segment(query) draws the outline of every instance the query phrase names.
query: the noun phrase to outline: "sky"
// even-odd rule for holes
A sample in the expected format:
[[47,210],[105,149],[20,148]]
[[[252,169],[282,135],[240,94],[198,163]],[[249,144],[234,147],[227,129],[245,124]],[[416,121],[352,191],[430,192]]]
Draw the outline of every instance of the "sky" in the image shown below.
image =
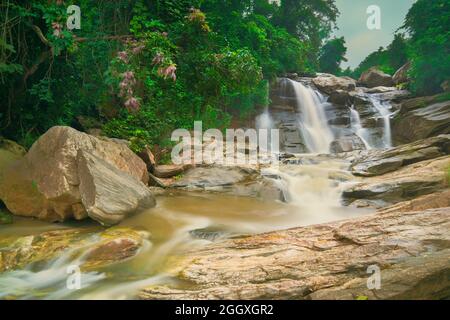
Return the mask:
[[[334,34],[339,37],[344,36],[346,41],[348,62],[344,62],[341,66],[345,68],[349,65],[353,70],[368,55],[379,48],[381,46],[385,47],[391,43],[394,37],[394,33],[403,23],[405,16],[415,0],[336,0],[336,4],[340,12],[340,15],[337,21],[338,30]],[[371,15],[366,13],[367,8],[372,5],[377,5],[380,9],[381,30],[370,30],[367,26],[367,21]]]

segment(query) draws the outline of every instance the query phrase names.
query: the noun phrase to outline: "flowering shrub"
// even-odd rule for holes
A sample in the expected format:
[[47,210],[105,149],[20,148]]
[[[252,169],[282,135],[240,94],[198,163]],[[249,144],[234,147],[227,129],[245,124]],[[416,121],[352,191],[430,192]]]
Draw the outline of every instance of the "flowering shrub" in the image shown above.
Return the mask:
[[[111,86],[123,104],[125,112],[121,112],[121,116],[108,123],[104,130],[110,135],[134,141],[133,148],[137,150],[144,145],[169,138],[172,130],[179,127],[191,129],[195,120],[202,120],[207,127],[224,128],[228,126],[231,118],[230,112],[237,112],[241,109],[243,114],[260,102],[265,104],[267,94],[265,86],[260,86],[263,78],[261,69],[256,60],[247,49],[233,50],[228,47],[217,46],[214,40],[212,31],[207,23],[205,14],[197,9],[192,9],[179,25],[164,30],[158,23],[158,31],[153,30],[155,25],[147,29],[145,19],[139,18],[131,23],[136,31],[135,40],[126,41],[111,65],[109,72]],[[163,125],[159,119],[165,120]],[[152,132],[151,136],[146,134]]]

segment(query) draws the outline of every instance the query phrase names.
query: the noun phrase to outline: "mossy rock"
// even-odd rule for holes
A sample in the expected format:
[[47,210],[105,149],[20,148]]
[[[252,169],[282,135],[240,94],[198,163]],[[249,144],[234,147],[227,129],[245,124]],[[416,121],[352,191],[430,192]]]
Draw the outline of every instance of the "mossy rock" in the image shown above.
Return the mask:
[[5,210],[6,209],[0,209],[0,225],[9,224],[13,223],[13,215]]
[[81,255],[85,255],[84,261],[80,267],[84,271],[90,271],[123,261],[134,256],[141,247],[143,241],[149,237],[148,232],[127,228],[112,227],[106,230],[98,226],[93,227],[63,229],[48,231],[35,235],[16,237],[9,237],[0,241],[0,272],[22,268],[33,263],[46,263],[65,252],[69,252],[75,258]]

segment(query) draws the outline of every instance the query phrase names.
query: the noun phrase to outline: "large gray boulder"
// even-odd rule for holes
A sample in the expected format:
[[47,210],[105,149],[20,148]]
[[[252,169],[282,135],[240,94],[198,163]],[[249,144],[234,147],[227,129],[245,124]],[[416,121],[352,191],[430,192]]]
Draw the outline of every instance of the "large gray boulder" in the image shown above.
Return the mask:
[[392,133],[394,142],[399,144],[406,143],[442,134],[446,134],[450,133],[450,100],[446,99],[445,95],[438,95],[430,97],[421,97],[404,101],[401,105],[400,112],[394,118],[392,122]]
[[113,225],[118,223],[123,220],[126,216],[139,210],[155,206],[155,201],[148,187],[138,180],[125,172],[118,170],[112,165],[89,152],[84,150],[79,150],[77,159],[78,163],[79,191],[82,203],[89,217],[105,225]]
[[395,84],[394,83],[391,76],[383,72],[375,67],[372,67],[361,75],[358,82],[362,85],[371,88],[382,86],[385,87],[391,87]]
[[321,75],[317,77],[312,79],[313,84],[320,90],[329,95],[336,92],[337,90],[343,90],[337,92],[342,96],[342,91],[346,91],[347,92],[355,90],[356,86],[356,81],[349,77],[337,77],[333,75],[325,75]]
[[[143,187],[148,183],[147,165],[128,148],[127,144],[123,141],[94,137],[69,127],[53,127],[38,139],[23,159],[14,162],[4,170],[2,180],[0,184],[0,197],[10,211],[16,215],[31,217],[52,221],[62,221],[73,218],[79,220],[88,217],[89,213],[82,199],[82,193],[80,189],[81,180],[87,176],[80,177],[78,154],[80,150],[90,154],[103,161],[99,166],[106,174],[103,179],[110,179],[109,183],[119,187],[124,179],[118,179],[119,176],[123,178],[122,172],[128,176]],[[135,211],[136,207],[129,207],[121,214],[124,216]],[[102,220],[98,217],[99,221],[106,224],[110,223],[109,219]],[[126,185],[122,185],[123,194],[127,194]],[[108,170],[104,169],[104,162],[108,163]],[[92,176],[95,168],[91,167],[90,171]],[[117,210],[110,213],[117,216]],[[90,197],[96,197],[93,193]],[[110,198],[112,202],[117,201]]]
[[407,83],[409,80],[408,76],[408,72],[411,66],[411,64],[412,63],[408,62],[407,63],[398,69],[395,73],[393,77],[393,81],[395,85],[398,85],[403,83]]
[[363,141],[362,141],[360,137],[354,134],[346,136],[343,136],[333,141],[330,146],[330,151],[333,153],[339,153],[348,152],[356,150],[365,150],[366,148]]

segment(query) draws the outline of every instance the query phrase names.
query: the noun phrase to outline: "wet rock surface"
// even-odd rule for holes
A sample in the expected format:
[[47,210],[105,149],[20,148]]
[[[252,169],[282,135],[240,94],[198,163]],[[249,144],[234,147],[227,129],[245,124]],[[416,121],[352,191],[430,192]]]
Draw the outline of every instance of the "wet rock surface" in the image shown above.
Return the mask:
[[[377,86],[372,88],[356,87],[355,80],[347,77],[337,77],[326,74],[319,74],[314,78],[297,78],[296,81],[315,90],[317,97],[321,102],[319,108],[323,108],[327,123],[336,141],[330,146],[331,152],[344,152],[362,149],[361,144],[355,138],[355,134],[361,138],[361,130],[365,131],[363,144],[365,149],[368,145],[375,148],[385,147],[389,143],[385,141],[384,132],[386,128],[383,112],[393,113],[397,112],[398,104],[412,94],[406,90],[399,90],[395,87]],[[305,153],[309,151],[300,125],[308,115],[304,114],[298,103],[292,80],[279,78],[271,92],[272,103],[269,109],[274,128],[280,129],[280,150],[289,153]]]
[[[423,97],[407,100],[402,103],[398,115],[392,120],[392,129],[393,139],[397,144],[408,143],[417,140],[426,138],[442,134],[450,134],[450,128],[449,124],[450,118],[450,101],[442,95],[428,97]],[[446,101],[441,100],[446,99]]]
[[[450,297],[450,271],[448,267],[448,260],[450,256],[450,208],[440,208],[421,211],[384,213],[352,220],[275,232],[224,241],[193,252],[172,258],[170,274],[184,283],[191,283],[190,287],[151,286],[141,291],[139,298],[144,299],[356,299],[363,296],[372,299],[442,299]],[[380,268],[382,283],[381,290],[371,290],[367,289],[368,267],[374,265]]]
[[436,158],[450,154],[450,135],[441,135],[433,138],[421,140],[394,148],[386,150],[372,150],[354,160],[352,164],[351,170],[354,175],[366,177],[380,175],[394,171],[404,166],[425,160]]
[[87,228],[74,228],[49,231],[34,235],[18,237],[7,237],[0,240],[1,247],[0,252],[0,272],[3,272],[23,268],[33,263],[48,262],[69,250],[73,251],[73,256],[81,255],[85,256],[80,267],[83,270],[88,270],[94,268],[104,267],[114,263],[120,262],[135,255],[148,235],[144,232],[128,228],[114,228],[103,230],[98,227],[89,227]]
[[[447,188],[446,170],[450,167],[450,155],[438,158],[419,162],[401,168],[395,171],[376,176],[362,179],[362,182],[350,187],[343,192],[344,201],[348,204],[358,200],[363,199],[376,202],[378,207],[396,203],[423,195],[430,194]],[[399,168],[396,163],[395,167]]]
[[388,207],[381,210],[382,213],[397,212],[401,212],[418,211],[437,208],[443,208],[450,207],[450,188],[430,194],[418,197],[408,201],[404,201],[394,205]]
[[198,167],[190,169],[179,179],[172,183],[169,187],[174,188],[193,191],[202,191],[217,192],[239,196],[245,196],[256,197],[269,200],[280,200],[284,201],[284,197],[283,192],[276,183],[276,179],[267,178],[261,175],[260,171],[252,168],[232,166],[209,166],[207,167]]
[[361,138],[354,134],[351,135],[342,137],[337,139],[331,143],[330,150],[333,153],[339,153],[352,151],[357,150],[365,150],[366,148]]

